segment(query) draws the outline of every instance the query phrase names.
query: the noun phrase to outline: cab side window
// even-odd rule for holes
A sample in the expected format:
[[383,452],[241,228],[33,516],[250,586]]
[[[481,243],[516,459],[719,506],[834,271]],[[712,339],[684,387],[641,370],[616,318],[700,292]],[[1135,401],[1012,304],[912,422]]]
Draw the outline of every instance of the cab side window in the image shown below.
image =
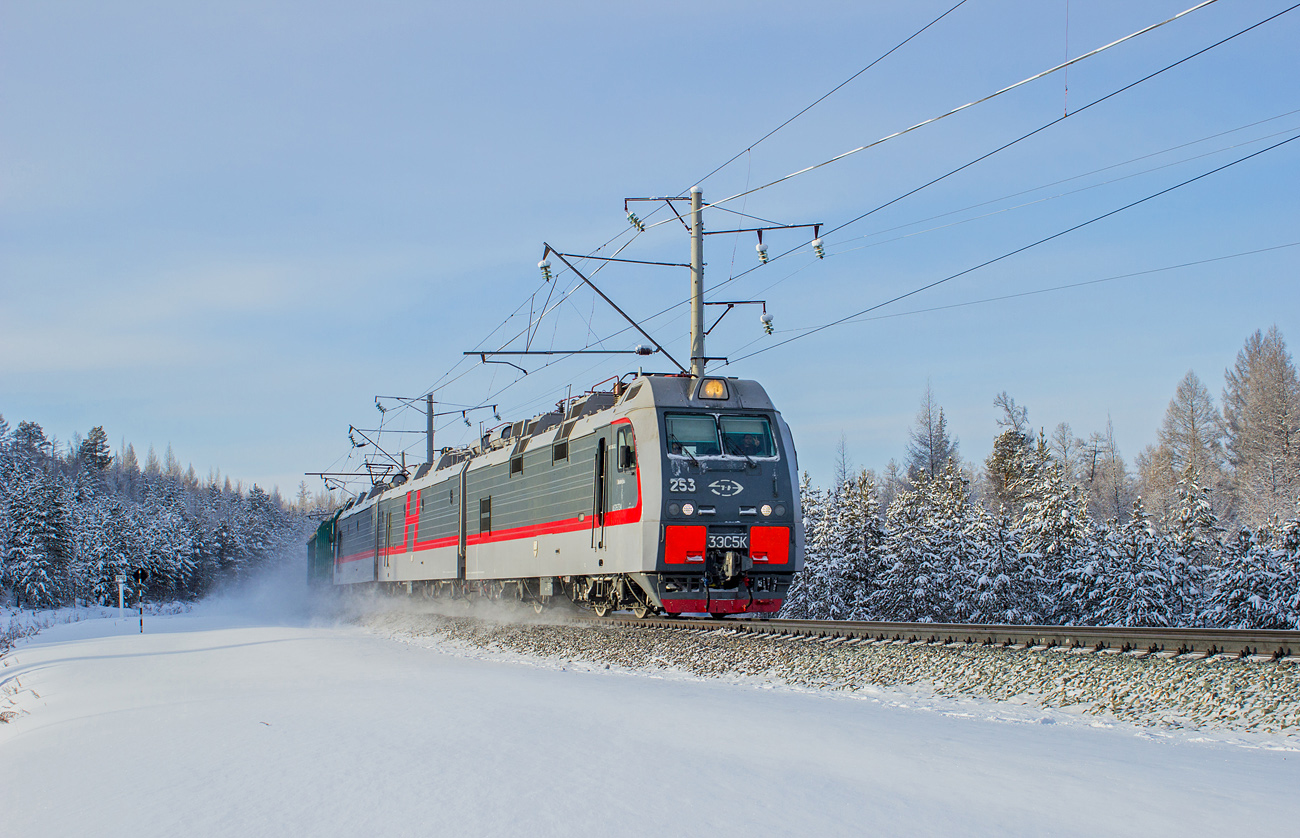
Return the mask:
[[622,426],[617,429],[616,439],[617,463],[619,471],[635,471],[636,463],[635,440],[630,426]]

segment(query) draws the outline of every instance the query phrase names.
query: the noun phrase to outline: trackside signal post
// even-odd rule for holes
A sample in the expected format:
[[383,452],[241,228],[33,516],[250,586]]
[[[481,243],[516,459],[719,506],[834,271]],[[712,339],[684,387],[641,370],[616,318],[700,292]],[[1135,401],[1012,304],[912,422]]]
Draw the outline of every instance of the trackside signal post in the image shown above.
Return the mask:
[[143,601],[144,585],[148,581],[150,574],[148,570],[144,568],[138,568],[133,572],[132,577],[137,585],[137,602],[139,610],[139,621],[140,633],[143,633]]

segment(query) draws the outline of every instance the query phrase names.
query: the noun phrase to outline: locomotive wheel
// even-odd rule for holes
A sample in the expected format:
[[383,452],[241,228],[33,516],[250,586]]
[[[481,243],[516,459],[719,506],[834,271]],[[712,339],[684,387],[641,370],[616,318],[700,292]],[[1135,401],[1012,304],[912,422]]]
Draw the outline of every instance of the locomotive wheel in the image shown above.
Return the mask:
[[710,612],[710,617],[717,620],[725,619],[728,615],[726,613],[718,612]]
[[602,602],[592,602],[592,611],[599,617],[604,617],[609,613],[610,607],[608,603]]
[[635,617],[639,619],[643,619],[649,614],[649,609],[647,605],[643,604],[637,604],[632,607],[632,612]]

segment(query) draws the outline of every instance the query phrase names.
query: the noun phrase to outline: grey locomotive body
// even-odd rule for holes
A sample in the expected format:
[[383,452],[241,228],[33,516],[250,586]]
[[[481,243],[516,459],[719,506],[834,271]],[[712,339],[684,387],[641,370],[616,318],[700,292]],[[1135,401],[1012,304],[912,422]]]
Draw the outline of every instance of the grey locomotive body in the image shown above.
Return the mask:
[[795,449],[788,427],[757,381],[649,374],[564,405],[566,409],[503,427],[471,449],[444,450],[437,463],[421,466],[411,480],[379,485],[341,510],[312,540],[313,578],[340,586],[368,584],[429,594],[507,596],[533,602],[539,609],[552,596],[565,596],[600,613],[627,607],[638,613],[773,613],[779,609],[804,553]]

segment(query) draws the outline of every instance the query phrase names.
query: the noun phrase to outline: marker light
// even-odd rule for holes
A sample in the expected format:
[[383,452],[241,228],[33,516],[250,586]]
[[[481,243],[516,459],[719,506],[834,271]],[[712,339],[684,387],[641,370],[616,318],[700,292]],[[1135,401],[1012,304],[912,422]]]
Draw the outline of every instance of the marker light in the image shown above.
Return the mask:
[[768,504],[763,504],[760,509],[761,514],[765,517],[772,515],[772,507]]
[[681,511],[683,515],[689,516],[694,514],[695,508],[693,504],[689,502],[682,504]]

